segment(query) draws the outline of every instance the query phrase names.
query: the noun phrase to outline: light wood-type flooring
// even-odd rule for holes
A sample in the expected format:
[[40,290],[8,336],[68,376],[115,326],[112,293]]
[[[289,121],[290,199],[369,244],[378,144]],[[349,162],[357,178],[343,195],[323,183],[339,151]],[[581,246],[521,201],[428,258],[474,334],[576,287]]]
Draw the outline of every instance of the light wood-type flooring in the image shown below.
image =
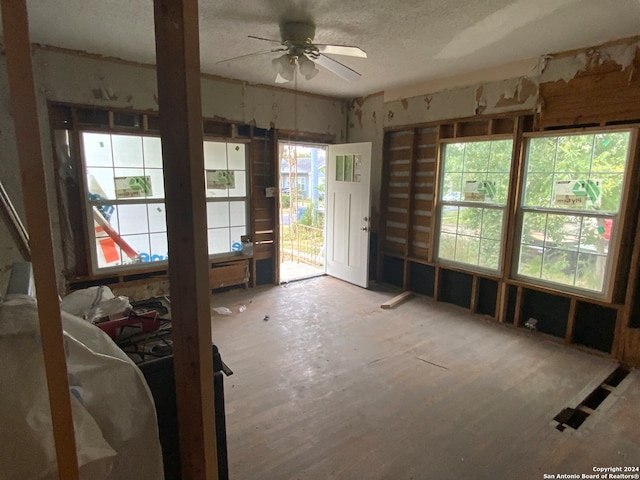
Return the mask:
[[225,379],[230,474],[233,480],[338,479],[543,479],[545,474],[593,474],[593,467],[640,466],[640,375],[634,370],[577,430],[557,431],[553,417],[565,407],[575,407],[618,366],[612,360],[577,350],[530,332],[518,331],[427,298],[415,297],[391,310],[382,310],[379,305],[399,293],[383,287],[365,290],[326,276],[281,286],[232,291],[212,296],[211,306],[227,306],[233,315],[212,315],[213,339],[234,375]]

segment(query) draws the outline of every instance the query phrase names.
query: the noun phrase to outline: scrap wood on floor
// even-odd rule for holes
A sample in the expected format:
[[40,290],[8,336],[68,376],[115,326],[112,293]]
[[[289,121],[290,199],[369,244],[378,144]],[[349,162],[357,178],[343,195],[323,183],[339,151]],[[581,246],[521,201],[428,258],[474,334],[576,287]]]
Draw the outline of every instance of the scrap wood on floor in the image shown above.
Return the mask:
[[400,294],[389,300],[381,304],[381,309],[390,309],[394,308],[407,300],[412,296],[412,292],[408,291],[405,291]]

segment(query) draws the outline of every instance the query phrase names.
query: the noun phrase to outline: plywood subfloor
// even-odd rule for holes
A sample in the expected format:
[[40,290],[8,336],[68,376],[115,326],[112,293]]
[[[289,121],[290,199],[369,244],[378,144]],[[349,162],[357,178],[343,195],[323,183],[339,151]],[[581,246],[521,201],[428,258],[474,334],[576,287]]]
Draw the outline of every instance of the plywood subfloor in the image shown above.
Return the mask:
[[[636,465],[640,464],[640,376],[635,370],[578,430],[556,431],[553,417],[565,407],[574,407],[617,366],[614,362],[473,316],[452,306],[417,297],[392,310],[382,310],[379,305],[398,293],[393,291],[367,291],[326,276],[278,287],[229,292],[212,296],[212,306],[226,306],[235,313],[227,316],[212,315],[213,338],[234,375],[225,379],[230,470],[234,480],[273,479],[541,479],[544,473],[592,473],[593,466]],[[242,314],[237,310],[243,303],[247,308]]]

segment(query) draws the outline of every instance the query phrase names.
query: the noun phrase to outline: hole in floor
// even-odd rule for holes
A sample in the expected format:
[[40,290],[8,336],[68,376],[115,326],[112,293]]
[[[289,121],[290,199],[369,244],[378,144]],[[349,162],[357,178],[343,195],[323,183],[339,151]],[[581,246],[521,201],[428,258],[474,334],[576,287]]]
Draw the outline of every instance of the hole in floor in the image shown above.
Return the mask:
[[555,428],[560,431],[564,431],[567,426],[576,429],[580,427],[593,411],[595,411],[600,405],[624,379],[629,374],[629,370],[619,366],[615,371],[612,372],[602,384],[597,387],[575,408],[565,408],[553,418],[558,424]]

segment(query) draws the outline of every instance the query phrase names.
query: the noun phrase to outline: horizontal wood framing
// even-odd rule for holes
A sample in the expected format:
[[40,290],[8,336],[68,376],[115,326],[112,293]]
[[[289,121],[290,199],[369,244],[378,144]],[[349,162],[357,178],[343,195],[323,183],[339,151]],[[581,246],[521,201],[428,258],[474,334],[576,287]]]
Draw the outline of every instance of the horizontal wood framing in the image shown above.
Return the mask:
[[[513,136],[515,143],[514,162],[512,182],[520,183],[520,167],[524,160],[522,138],[530,131],[559,128],[557,122],[550,122],[544,110],[537,118],[529,112],[491,118],[470,118],[435,124],[410,126],[385,130],[383,153],[383,183],[381,187],[381,222],[378,279],[401,287],[405,290],[428,295],[439,301],[446,301],[516,328],[527,328],[532,318],[537,320],[536,334],[555,339],[578,348],[613,357],[631,366],[640,366],[640,319],[635,318],[640,310],[632,303],[634,296],[640,289],[640,243],[637,239],[640,222],[638,212],[640,201],[638,191],[640,160],[637,132],[633,134],[632,163],[629,167],[624,224],[621,229],[621,254],[615,260],[618,268],[614,280],[617,292],[610,302],[509,278],[510,268],[502,275],[471,271],[461,266],[440,264],[433,256],[433,240],[435,236],[438,182],[439,143],[458,140],[480,140],[489,136]],[[618,122],[611,113],[617,111],[615,105],[588,119],[603,128],[609,122],[621,128],[638,128],[637,121],[640,116],[640,105],[629,106],[631,113],[619,115]],[[583,124],[558,115],[563,122],[562,131],[584,131]],[[508,201],[513,211],[507,209],[508,225],[513,227],[519,194],[515,192]],[[444,292],[449,284],[465,291],[461,299]],[[550,314],[536,307],[541,301],[549,305]],[[510,227],[508,245],[513,244],[514,229]],[[568,112],[572,105],[564,105]]]
[[[250,262],[251,279],[250,284],[254,285],[258,267],[257,260],[271,260],[275,265],[277,213],[275,197],[266,197],[265,188],[276,186],[277,180],[275,139],[275,131],[262,129],[249,125],[203,118],[203,131],[206,137],[246,144],[248,153],[249,197],[249,233],[254,243],[254,254]],[[116,287],[131,286],[167,279],[167,264],[140,266],[130,270],[96,274],[91,274],[88,240],[82,195],[85,190],[83,178],[71,179],[57,178],[56,182],[60,222],[69,228],[62,228],[63,255],[68,290],[100,284]],[[80,147],[79,130],[89,128],[94,131],[114,133],[133,133],[159,135],[159,120],[157,112],[139,111],[127,109],[105,109],[87,105],[74,105],[51,102],[49,106],[49,117],[55,153],[59,151],[56,147],[55,131],[69,131],[71,158],[60,158],[58,154],[54,155],[55,172],[60,172],[62,164],[67,161],[72,163],[76,171],[80,171]],[[275,276],[269,273],[262,277],[275,283]]]

